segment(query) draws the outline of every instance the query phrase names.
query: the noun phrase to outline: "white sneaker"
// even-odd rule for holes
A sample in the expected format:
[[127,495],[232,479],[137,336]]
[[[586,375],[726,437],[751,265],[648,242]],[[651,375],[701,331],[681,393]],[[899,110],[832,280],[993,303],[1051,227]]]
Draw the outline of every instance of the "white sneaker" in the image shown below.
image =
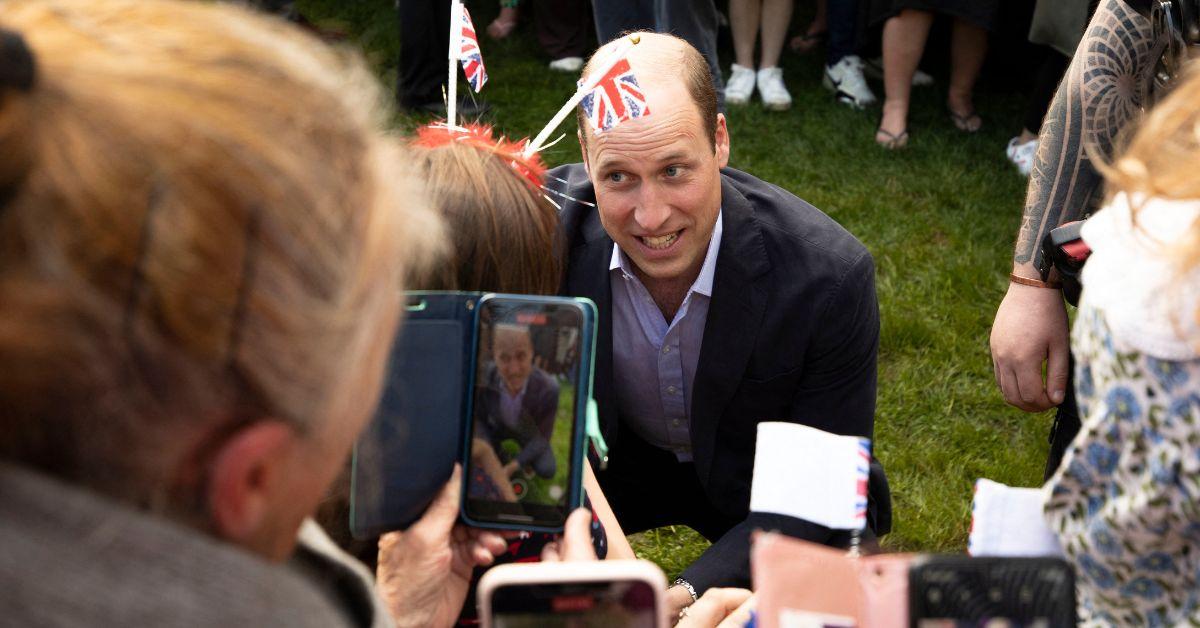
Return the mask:
[[824,86],[834,92],[837,101],[858,109],[863,108],[876,102],[876,97],[867,85],[863,75],[863,63],[859,57],[852,55],[844,57],[832,66],[826,66],[823,81]]
[[757,74],[757,86],[765,108],[769,110],[780,111],[789,109],[793,99],[782,81],[782,69],[778,67],[760,68]]
[[578,72],[582,69],[584,62],[581,57],[566,57],[554,60],[549,63],[549,68],[553,70],[570,73],[574,73]]
[[[879,80],[883,80],[883,69],[882,60],[879,56],[865,62],[863,70],[865,74]],[[912,81],[912,86],[921,87],[933,85],[934,81],[932,76],[918,69],[914,73]]]
[[1015,137],[1009,141],[1006,150],[1006,154],[1008,158],[1018,169],[1022,176],[1028,177],[1032,169],[1034,162],[1038,145],[1038,141],[1036,138],[1023,144],[1018,144],[1019,138]]
[[732,63],[730,75],[725,88],[725,103],[736,105],[743,105],[748,103],[755,88],[755,70]]

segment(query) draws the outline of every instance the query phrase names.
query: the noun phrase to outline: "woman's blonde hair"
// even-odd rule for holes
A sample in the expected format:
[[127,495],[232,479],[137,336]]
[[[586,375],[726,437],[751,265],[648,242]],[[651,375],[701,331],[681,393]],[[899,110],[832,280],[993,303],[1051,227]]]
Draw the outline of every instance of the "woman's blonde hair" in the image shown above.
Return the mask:
[[18,35],[32,54],[35,79],[28,88],[0,86],[0,459],[16,461],[129,500],[161,500],[168,464],[216,429],[266,417],[285,420],[304,433],[330,414],[330,400],[371,344],[390,341],[373,333],[394,313],[404,258],[415,255],[409,248],[438,239],[437,223],[403,183],[397,144],[381,132],[386,113],[380,88],[357,57],[328,49],[299,29],[230,5],[164,0],[12,0],[0,3],[0,27]]

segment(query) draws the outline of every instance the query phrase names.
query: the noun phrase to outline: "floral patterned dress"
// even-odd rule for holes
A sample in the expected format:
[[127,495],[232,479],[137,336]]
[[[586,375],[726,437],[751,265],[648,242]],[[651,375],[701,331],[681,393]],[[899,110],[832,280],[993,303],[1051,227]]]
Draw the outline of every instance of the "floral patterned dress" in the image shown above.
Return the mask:
[[[1170,273],[1130,278],[1129,285],[1097,286],[1130,268],[1121,256],[1102,257],[1094,269],[1090,259],[1084,277],[1085,292],[1073,330],[1072,347],[1076,360],[1076,389],[1083,426],[1055,475],[1047,484],[1046,516],[1076,570],[1081,625],[1163,626],[1200,625],[1200,361],[1190,343],[1179,338],[1172,347],[1145,336],[1171,334],[1172,322],[1147,316],[1139,301],[1163,303],[1170,285],[1154,286],[1154,276],[1171,278]],[[1188,300],[1177,312],[1195,317],[1195,302]],[[1126,226],[1127,213],[1108,217]],[[1097,232],[1097,244],[1108,245],[1110,240]],[[1151,324],[1143,335],[1136,332],[1137,326]],[[1085,239],[1100,253],[1085,229]]]

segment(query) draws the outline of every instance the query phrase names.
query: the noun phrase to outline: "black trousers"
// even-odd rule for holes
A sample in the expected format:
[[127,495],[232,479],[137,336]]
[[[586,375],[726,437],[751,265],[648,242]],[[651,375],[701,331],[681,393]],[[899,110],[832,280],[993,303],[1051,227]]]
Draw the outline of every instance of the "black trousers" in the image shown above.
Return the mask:
[[622,430],[611,454],[608,470],[598,471],[598,478],[605,494],[624,531],[628,534],[669,525],[687,525],[709,540],[716,541],[741,520],[722,513],[711,504],[700,483],[694,464],[689,462],[678,462],[674,454],[652,446],[626,428]]
[[1040,132],[1041,126],[1058,86],[1064,75],[1068,66],[1070,59],[1053,48],[1043,47],[1043,57],[1035,73],[1029,100],[1027,104],[1025,116],[1024,129],[1036,134]]
[[426,104],[443,102],[442,90],[446,80],[449,39],[449,2],[441,0],[399,0],[397,6],[400,34],[400,53],[397,83],[397,101],[401,107],[412,108]]
[[542,48],[551,58],[556,60],[568,57],[577,57],[586,58],[593,48],[591,40],[592,28],[592,8],[589,0],[534,0],[533,7],[536,36]]

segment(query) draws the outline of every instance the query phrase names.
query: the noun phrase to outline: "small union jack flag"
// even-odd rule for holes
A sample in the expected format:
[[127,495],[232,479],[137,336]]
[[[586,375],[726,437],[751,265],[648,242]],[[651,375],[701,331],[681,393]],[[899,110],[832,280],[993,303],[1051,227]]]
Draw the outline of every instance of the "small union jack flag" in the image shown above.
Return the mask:
[[858,447],[856,465],[857,485],[856,508],[856,518],[860,523],[859,527],[865,526],[867,514],[869,474],[871,457],[869,440],[860,438],[858,442]]
[[460,3],[456,4],[461,10],[461,31],[459,56],[465,75],[473,90],[478,94],[487,80],[487,75],[473,24],[468,11],[464,5]]
[[625,120],[644,116],[650,113],[645,96],[640,87],[627,59],[623,58],[608,70],[591,91],[583,97],[580,103],[593,129],[598,132],[608,130]]

